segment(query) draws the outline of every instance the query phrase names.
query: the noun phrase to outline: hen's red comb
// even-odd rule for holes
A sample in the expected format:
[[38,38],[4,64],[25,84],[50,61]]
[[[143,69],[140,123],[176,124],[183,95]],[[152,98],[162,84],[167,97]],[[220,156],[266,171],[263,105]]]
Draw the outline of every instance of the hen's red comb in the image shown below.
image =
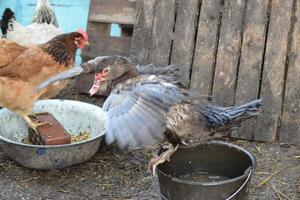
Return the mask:
[[86,42],[87,40],[88,42],[88,34],[86,33],[87,32],[82,29],[78,29],[77,32],[81,34]]

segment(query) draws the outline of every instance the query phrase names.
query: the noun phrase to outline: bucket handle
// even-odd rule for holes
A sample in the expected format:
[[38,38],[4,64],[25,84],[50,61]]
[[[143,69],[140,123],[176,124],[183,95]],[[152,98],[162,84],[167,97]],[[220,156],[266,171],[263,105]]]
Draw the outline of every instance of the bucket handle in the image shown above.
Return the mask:
[[237,191],[235,191],[232,195],[225,199],[226,200],[231,200],[238,194],[239,194],[240,191],[246,186],[250,179],[253,172],[253,169],[249,168],[248,176],[247,177],[243,184],[239,187]]

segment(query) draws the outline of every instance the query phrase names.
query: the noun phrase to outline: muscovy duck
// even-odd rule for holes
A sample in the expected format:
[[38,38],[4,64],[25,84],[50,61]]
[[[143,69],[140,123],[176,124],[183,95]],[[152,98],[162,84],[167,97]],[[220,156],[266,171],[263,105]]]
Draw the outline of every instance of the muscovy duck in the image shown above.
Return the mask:
[[[220,131],[225,131],[233,127],[239,126],[243,121],[258,115],[262,104],[262,99],[257,99],[238,106],[226,107],[216,106],[206,102],[192,92],[181,88],[167,81],[164,75],[139,75],[137,67],[130,65],[121,66],[112,64],[107,66],[100,72],[95,75],[94,83],[89,92],[92,96],[98,91],[102,84],[106,84],[110,89],[110,94],[104,103],[103,108],[107,115],[106,126],[106,142],[110,144],[116,141],[120,147],[141,147],[150,146],[154,144],[163,144],[164,141],[168,143],[167,150],[151,160],[149,165],[154,175],[156,166],[168,160],[172,154],[176,151],[179,145],[187,145],[186,139],[196,137],[207,137],[211,132]],[[85,71],[78,67],[57,75],[45,84],[49,84],[54,81],[61,80],[75,76]]]

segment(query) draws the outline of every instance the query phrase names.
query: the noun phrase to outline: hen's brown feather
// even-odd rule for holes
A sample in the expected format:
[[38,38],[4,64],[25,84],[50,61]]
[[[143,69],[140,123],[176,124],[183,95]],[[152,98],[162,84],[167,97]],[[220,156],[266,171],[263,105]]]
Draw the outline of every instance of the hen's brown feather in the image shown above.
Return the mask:
[[62,34],[55,37],[51,40],[49,41],[45,44],[41,46],[41,48],[45,53],[50,54],[54,61],[55,61],[60,64],[66,66],[64,67],[68,67],[71,65],[75,62],[75,55],[77,47],[76,46],[74,42],[74,38],[79,37],[81,37],[80,34],[81,33],[73,32],[72,33]]
[[[0,77],[0,90],[1,88],[0,97],[0,107],[6,107],[20,114],[25,113],[31,113],[32,108],[34,101],[38,99],[39,94],[35,91],[33,86],[28,83],[21,80],[4,77]],[[14,88],[18,88],[16,90],[12,89]]]
[[0,39],[0,68],[10,63],[11,62],[17,57],[25,50],[26,50],[26,47],[21,46],[16,43],[9,40],[4,39]]

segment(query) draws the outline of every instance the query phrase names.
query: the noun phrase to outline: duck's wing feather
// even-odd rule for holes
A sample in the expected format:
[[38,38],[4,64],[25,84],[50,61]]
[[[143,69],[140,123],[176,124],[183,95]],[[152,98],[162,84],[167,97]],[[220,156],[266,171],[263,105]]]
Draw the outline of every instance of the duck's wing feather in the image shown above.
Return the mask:
[[114,90],[112,92],[105,102],[103,108],[107,113],[107,121],[106,128],[107,132],[106,139],[107,143],[111,143],[117,141],[121,147],[128,146],[132,146],[134,147],[151,145],[164,137],[165,125],[165,121],[164,117],[172,104],[179,102],[184,101],[185,97],[175,85],[151,79],[140,81],[139,80],[133,81],[129,84],[121,86]]

